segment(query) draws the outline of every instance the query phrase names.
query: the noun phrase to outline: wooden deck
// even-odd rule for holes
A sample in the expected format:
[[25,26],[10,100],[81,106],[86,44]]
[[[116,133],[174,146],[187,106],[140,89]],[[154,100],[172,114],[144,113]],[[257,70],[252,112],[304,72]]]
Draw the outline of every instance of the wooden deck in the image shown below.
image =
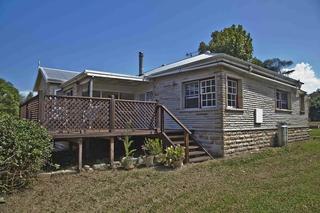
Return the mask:
[[113,164],[114,156],[114,145],[115,137],[128,135],[133,136],[138,136],[157,135],[173,146],[178,145],[165,133],[165,114],[181,127],[181,131],[182,143],[178,142],[185,147],[185,163],[189,162],[189,146],[189,140],[192,140],[193,146],[195,145],[199,148],[193,152],[195,154],[199,153],[199,150],[210,156],[196,140],[192,136],[192,132],[177,119],[166,107],[155,102],[150,102],[131,100],[122,100],[113,98],[101,98],[87,97],[67,96],[45,95],[40,91],[39,94],[24,103],[20,106],[20,118],[38,122],[49,131],[55,140],[66,140],[78,144],[78,162],[80,171],[82,166],[82,142],[84,138],[104,138],[108,141],[110,161]]
[[120,100],[112,98],[100,98],[46,95],[46,97],[40,94],[21,105],[20,110],[21,118],[37,121],[48,130],[51,135],[55,138],[68,138],[91,137],[107,137],[129,135],[147,135],[159,133],[159,122],[158,106],[156,102],[149,102],[126,100]]

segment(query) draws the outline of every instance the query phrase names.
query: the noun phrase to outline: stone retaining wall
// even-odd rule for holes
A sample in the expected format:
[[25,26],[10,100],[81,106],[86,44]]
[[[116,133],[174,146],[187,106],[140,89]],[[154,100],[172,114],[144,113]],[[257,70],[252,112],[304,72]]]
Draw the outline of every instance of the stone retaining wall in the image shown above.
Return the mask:
[[[262,148],[272,146],[276,139],[276,135],[277,129],[266,129],[264,130],[249,130],[229,131],[225,131],[223,141],[224,139],[224,155],[229,155],[241,152],[249,151],[254,150],[258,150]],[[288,133],[288,142],[308,140],[309,138],[309,128],[304,127],[302,128],[289,128]]]

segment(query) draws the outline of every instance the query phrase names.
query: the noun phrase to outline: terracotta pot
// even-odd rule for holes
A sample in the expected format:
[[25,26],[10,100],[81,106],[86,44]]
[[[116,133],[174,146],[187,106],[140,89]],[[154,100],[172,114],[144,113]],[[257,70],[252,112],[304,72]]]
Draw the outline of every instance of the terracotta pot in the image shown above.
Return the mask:
[[145,163],[147,167],[151,167],[154,166],[154,157],[156,156],[152,155],[148,155],[150,156],[146,156],[145,159]]
[[181,168],[183,165],[183,160],[177,160],[179,161],[174,161],[172,162],[172,166],[175,168]]

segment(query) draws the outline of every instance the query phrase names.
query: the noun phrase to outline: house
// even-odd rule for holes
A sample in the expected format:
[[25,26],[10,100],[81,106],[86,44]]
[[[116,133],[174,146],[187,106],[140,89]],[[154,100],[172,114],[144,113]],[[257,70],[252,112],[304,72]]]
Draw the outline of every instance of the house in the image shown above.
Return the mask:
[[[290,78],[286,76],[225,54],[215,54],[207,53],[188,58],[156,68],[143,73],[143,54],[139,53],[139,72],[138,76],[90,70],[86,70],[78,73],[42,67],[39,67],[37,80],[33,90],[38,91],[43,90],[51,101],[49,105],[54,105],[59,98],[68,96],[73,97],[91,97],[90,101],[85,100],[87,105],[94,105],[93,101],[115,99],[119,104],[123,99],[130,103],[139,103],[139,106],[126,106],[126,109],[116,108],[116,112],[125,113],[119,116],[130,115],[136,129],[149,129],[138,125],[153,122],[155,129],[169,130],[182,129],[191,135],[187,145],[184,137],[184,145],[188,146],[188,151],[192,148],[191,143],[198,146],[199,150],[213,156],[224,156],[245,151],[258,149],[273,145],[276,140],[277,130],[280,123],[288,123],[288,142],[297,141],[308,139],[308,106],[306,92],[301,90],[302,82]],[[143,103],[156,103],[151,101],[157,101],[165,110],[160,111],[160,117],[152,121],[148,117],[148,112],[154,110],[143,105],[144,109],[140,109]],[[54,108],[45,108],[56,111],[48,121],[55,122],[63,113],[57,112],[58,107],[63,111],[63,104]],[[174,143],[173,139],[180,136],[169,132],[163,137]],[[91,123],[103,123],[98,114]],[[60,121],[64,126],[67,121]],[[140,112],[134,111],[139,108]]]

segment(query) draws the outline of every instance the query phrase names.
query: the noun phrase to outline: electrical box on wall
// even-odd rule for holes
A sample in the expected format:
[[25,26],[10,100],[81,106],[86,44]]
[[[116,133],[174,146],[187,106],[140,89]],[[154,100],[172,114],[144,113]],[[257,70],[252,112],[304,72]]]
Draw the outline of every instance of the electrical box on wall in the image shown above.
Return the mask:
[[256,124],[260,124],[263,123],[263,109],[256,108],[255,111],[255,122]]

